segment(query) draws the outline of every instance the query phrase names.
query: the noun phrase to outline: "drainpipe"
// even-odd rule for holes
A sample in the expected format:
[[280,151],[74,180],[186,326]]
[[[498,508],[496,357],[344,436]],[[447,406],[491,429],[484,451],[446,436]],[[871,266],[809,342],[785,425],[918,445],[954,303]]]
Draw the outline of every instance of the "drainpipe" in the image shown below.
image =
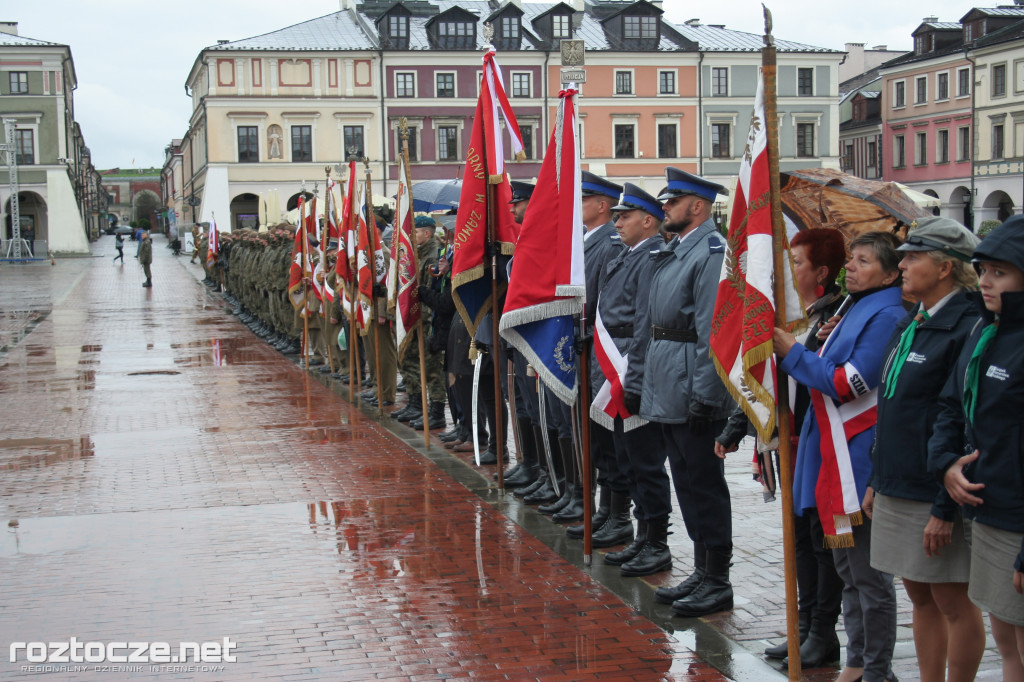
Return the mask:
[[964,57],[971,65],[971,116],[969,161],[970,163],[970,195],[969,199],[970,219],[971,224],[967,226],[973,233],[975,230],[975,201],[976,197],[975,176],[975,146],[976,124],[976,83],[975,79],[976,65],[976,60],[969,56],[969,46],[964,45]]
[[[548,66],[551,53],[550,50],[546,50],[543,71],[543,82],[544,102],[542,114],[542,131],[539,137],[542,142],[547,139],[548,133],[549,99],[549,75]],[[537,150],[537,140],[534,140],[535,154]]]
[[702,65],[704,57],[704,52],[699,50],[698,73],[698,120],[697,124],[698,128],[698,175],[703,177],[704,173],[703,168],[703,129],[702,92]]
[[386,85],[384,63],[384,51],[382,47],[378,48],[379,65],[380,108],[381,118],[381,126],[382,132],[381,147],[382,155],[381,159],[382,171],[382,193],[387,197],[388,167],[387,151],[388,145],[388,131],[385,100]]

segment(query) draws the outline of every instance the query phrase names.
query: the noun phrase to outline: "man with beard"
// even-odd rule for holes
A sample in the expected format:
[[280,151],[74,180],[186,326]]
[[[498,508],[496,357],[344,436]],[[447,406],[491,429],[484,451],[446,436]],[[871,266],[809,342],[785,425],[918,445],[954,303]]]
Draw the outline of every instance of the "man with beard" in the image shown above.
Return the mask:
[[728,576],[732,552],[732,526],[730,497],[724,471],[724,461],[714,454],[714,436],[720,433],[734,405],[709,356],[710,329],[726,245],[711,218],[711,208],[717,194],[727,195],[726,188],[670,166],[666,171],[668,185],[658,199],[664,202],[665,228],[673,237],[654,258],[649,309],[651,340],[646,352],[644,380],[640,400],[640,416],[661,427],[659,462],[669,461],[673,482],[687,532],[693,543],[695,571],[678,586],[658,589],[655,596],[661,603],[671,603],[675,614],[694,618],[733,607],[733,590]]

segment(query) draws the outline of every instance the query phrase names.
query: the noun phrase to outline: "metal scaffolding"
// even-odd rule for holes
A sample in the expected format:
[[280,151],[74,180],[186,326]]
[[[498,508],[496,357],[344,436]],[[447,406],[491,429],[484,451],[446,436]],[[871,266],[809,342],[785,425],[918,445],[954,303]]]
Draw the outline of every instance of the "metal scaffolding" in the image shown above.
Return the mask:
[[10,194],[10,202],[11,238],[8,240],[5,259],[16,260],[24,258],[32,258],[32,252],[31,247],[26,240],[22,238],[19,205],[19,186],[17,160],[17,149],[15,137],[15,122],[11,119],[5,119],[4,124],[4,144],[0,144],[0,153],[6,157],[6,165],[8,173]]

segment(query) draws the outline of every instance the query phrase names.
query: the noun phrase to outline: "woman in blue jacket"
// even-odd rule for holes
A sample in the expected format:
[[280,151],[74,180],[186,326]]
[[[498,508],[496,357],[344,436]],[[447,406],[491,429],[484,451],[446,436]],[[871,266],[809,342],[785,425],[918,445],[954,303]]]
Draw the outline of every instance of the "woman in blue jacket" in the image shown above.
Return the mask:
[[869,453],[874,436],[876,398],[883,360],[884,344],[905,314],[901,302],[898,239],[887,232],[868,232],[856,237],[850,244],[851,257],[847,263],[846,287],[856,302],[831,333],[819,353],[809,351],[784,330],[775,329],[775,352],[783,358],[778,367],[811,391],[811,406],[801,428],[794,481],[794,510],[799,514],[816,507],[825,535],[825,545],[832,547],[837,571],[844,582],[843,599],[844,626],[848,637],[846,665],[836,682],[891,680],[893,676],[891,662],[896,636],[896,600],[892,576],[870,568],[870,522],[860,510],[871,469]]
[[977,278],[969,262],[979,239],[964,227],[949,218],[931,217],[921,220],[900,248],[904,295],[920,301],[900,323],[887,348],[879,394],[875,444],[872,451],[872,473],[863,509],[871,519],[871,567],[900,577],[913,605],[913,631],[921,682],[968,682],[974,679],[984,651],[985,637],[983,615],[969,600],[970,551],[960,510],[928,470],[928,441],[940,407],[935,397],[941,392],[979,315],[967,292],[976,289]]
[[977,247],[974,257],[980,280],[980,294],[974,297],[982,306],[982,320],[976,325],[941,396],[942,408],[929,444],[929,468],[943,481],[950,496],[964,507],[965,517],[973,519],[969,595],[972,601],[989,614],[993,636],[1002,657],[1004,680],[1024,681],[1024,430],[1020,421],[1024,410],[1024,216],[1017,215],[1000,225]]

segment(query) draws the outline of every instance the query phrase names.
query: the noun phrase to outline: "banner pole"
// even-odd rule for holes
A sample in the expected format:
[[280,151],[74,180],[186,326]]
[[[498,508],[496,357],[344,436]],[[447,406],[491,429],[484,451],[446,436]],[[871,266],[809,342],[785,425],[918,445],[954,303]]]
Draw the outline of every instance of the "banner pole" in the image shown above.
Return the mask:
[[[373,288],[371,292],[371,303],[370,318],[367,322],[367,329],[372,329],[374,338],[374,358],[379,416],[384,417],[384,406],[381,371],[380,348],[380,327],[378,323],[377,312],[378,299],[376,293],[377,284],[376,253],[373,253],[371,264],[371,274],[373,281]],[[365,218],[368,237],[368,249],[374,245],[374,239],[369,238],[371,232],[376,235],[376,228],[373,210],[371,184],[371,172],[368,161],[368,157],[364,157],[365,187],[365,201],[367,208],[367,214]],[[371,260],[369,254],[366,259]]]
[[[325,172],[326,176],[325,185],[324,216],[324,226],[321,235],[320,247],[321,259],[321,271],[324,277],[322,307],[322,317],[321,324],[325,327],[329,325],[330,313],[326,292],[328,287],[327,278],[328,270],[326,256],[329,238],[329,208],[330,202],[327,196],[330,192],[331,174],[331,166],[325,166]],[[332,349],[333,344],[331,338],[325,338],[328,356],[328,363],[332,373],[334,372]]]
[[[776,381],[776,420],[779,444],[780,487],[782,491],[782,515],[784,554],[784,577],[786,601],[788,656],[788,674],[790,680],[800,680],[802,676],[798,619],[798,598],[796,580],[795,526],[793,504],[793,484],[791,427],[792,419],[789,404],[789,380],[785,374],[778,370]],[[762,51],[765,102],[767,147],[769,170],[774,262],[775,325],[784,329],[787,325],[785,280],[786,236],[781,206],[780,189],[778,136],[776,49],[771,31],[771,13],[763,4],[765,20],[765,46]]]

